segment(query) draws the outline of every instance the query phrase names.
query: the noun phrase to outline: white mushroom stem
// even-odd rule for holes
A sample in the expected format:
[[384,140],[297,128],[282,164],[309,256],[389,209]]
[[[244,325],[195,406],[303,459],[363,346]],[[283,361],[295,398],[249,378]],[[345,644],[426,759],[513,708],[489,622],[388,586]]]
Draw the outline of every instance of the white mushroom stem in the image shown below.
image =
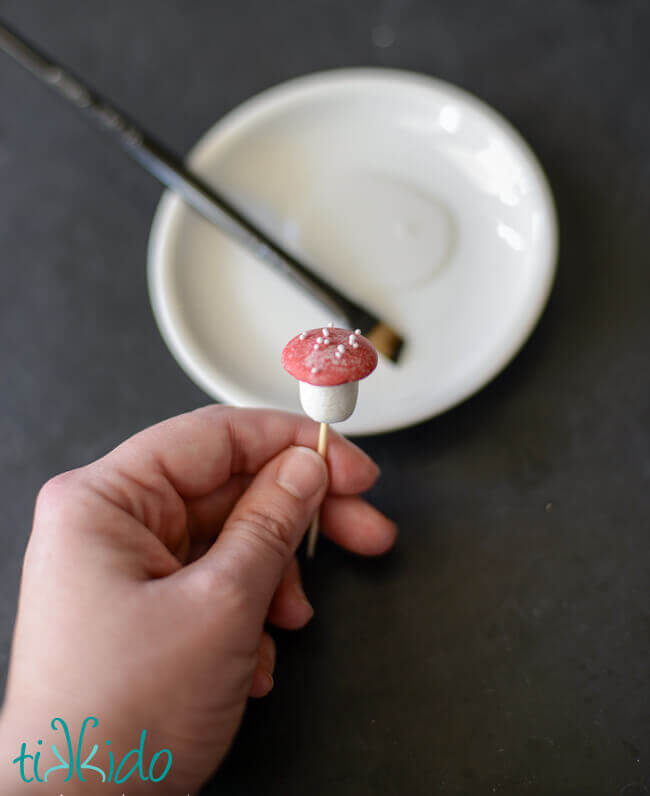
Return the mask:
[[318,422],[327,424],[341,422],[351,416],[355,408],[358,394],[358,382],[354,381],[334,386],[319,386],[299,381],[299,397],[304,411],[309,417]]

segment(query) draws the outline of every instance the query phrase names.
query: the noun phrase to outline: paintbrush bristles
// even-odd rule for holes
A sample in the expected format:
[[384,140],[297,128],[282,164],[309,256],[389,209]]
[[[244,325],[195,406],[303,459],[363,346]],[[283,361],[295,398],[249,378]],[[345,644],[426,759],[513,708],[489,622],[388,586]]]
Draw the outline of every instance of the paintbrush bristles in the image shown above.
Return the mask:
[[378,322],[365,336],[374,346],[378,351],[388,358],[395,362],[397,361],[404,341],[402,337],[384,322]]

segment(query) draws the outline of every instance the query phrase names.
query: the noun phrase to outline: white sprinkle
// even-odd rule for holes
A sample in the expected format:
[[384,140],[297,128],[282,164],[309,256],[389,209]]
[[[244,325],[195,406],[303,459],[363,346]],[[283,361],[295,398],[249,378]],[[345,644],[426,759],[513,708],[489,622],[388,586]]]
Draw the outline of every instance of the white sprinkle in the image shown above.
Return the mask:
[[322,332],[325,337],[328,337],[330,333],[329,328],[324,328],[323,327]]
[[324,338],[323,339],[323,345],[327,346],[329,344],[330,340],[326,337]]
[[333,328],[333,322],[329,322],[328,325],[329,328]]
[[315,343],[317,344],[314,344],[313,348],[315,349],[313,350],[318,350],[319,348],[319,344]]
[[359,344],[355,342],[353,343],[352,344],[352,348],[357,349],[359,346]]
[[354,344],[356,341],[356,337],[354,334],[350,334],[349,337],[349,342],[350,344]]
[[316,367],[312,367],[311,372],[313,374],[317,374],[319,371],[320,373],[320,368]]
[[341,359],[342,357],[342,353],[339,351],[337,351],[336,350],[335,355],[337,359]]
[[299,339],[302,340],[304,340],[306,336],[307,335],[303,332],[299,335]]
[[319,336],[319,337],[316,338],[316,342],[319,344],[321,344],[323,342],[323,338]]
[[345,351],[345,347],[343,344],[339,344],[337,347],[337,351],[342,353]]
[[359,329],[355,329],[354,331],[355,335],[361,335],[361,330]]

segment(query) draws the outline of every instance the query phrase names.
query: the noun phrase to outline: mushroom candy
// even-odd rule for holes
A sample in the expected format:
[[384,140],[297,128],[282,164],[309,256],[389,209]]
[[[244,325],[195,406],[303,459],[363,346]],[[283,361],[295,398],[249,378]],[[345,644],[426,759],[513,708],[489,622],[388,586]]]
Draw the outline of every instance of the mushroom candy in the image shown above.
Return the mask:
[[374,347],[361,333],[359,329],[353,331],[333,327],[331,323],[328,327],[305,331],[293,338],[285,347],[282,353],[282,363],[285,369],[299,381],[299,395],[302,406],[306,414],[315,421],[327,424],[340,422],[350,417],[355,408],[358,394],[358,381],[368,376],[377,366],[378,356]]
[[[317,449],[322,458],[326,457],[329,424],[340,422],[350,417],[355,408],[358,394],[358,381],[369,375],[377,366],[378,356],[374,347],[357,329],[353,331],[335,327],[330,323],[327,327],[302,332],[291,340],[282,351],[282,363],[285,369],[299,381],[299,397],[305,413],[320,424]],[[307,552],[308,557],[313,557],[319,528],[319,516],[317,512],[309,529]]]

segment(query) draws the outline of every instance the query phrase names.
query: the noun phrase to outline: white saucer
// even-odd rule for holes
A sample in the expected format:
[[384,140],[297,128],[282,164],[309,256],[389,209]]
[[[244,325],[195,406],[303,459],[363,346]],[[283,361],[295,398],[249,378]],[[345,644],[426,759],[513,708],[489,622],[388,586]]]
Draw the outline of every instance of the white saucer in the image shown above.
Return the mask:
[[[280,241],[398,329],[408,341],[398,366],[382,360],[375,374],[361,384],[357,410],[339,429],[348,434],[380,433],[415,423],[448,409],[478,390],[504,367],[528,337],[546,302],[554,278],[557,238],[555,211],[548,184],[532,152],[507,121],[472,95],[434,78],[391,70],[355,69],[322,73],[298,79],[266,91],[241,105],[212,127],[193,150],[188,162]],[[301,329],[325,325],[330,319],[321,307],[257,261],[168,192],[157,209],[150,240],[148,269],[151,301],[162,334],[181,367],[212,397],[239,405],[299,409],[297,384],[280,366],[283,345]]]

